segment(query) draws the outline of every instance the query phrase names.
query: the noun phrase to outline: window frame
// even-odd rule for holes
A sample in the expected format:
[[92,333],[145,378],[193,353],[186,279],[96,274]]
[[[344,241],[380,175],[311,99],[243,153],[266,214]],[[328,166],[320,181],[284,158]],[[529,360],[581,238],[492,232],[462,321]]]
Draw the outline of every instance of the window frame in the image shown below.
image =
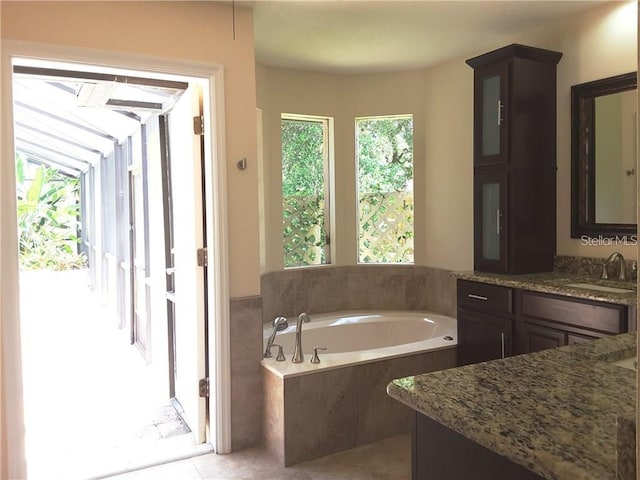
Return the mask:
[[[304,265],[286,266],[284,251],[284,237],[282,237],[283,241],[282,250],[283,268],[287,270],[299,268],[308,268],[319,267],[333,264],[333,259],[335,258],[334,243],[332,240],[332,235],[334,224],[334,212],[333,208],[334,202],[333,192],[334,179],[333,175],[334,169],[334,121],[333,117],[304,114],[284,113],[280,113],[280,126],[285,121],[321,123],[323,127],[323,173],[324,215],[322,228],[324,232],[326,242],[324,247],[325,259],[323,263]],[[280,191],[281,205],[284,205],[284,197],[281,184]],[[284,211],[280,216],[284,226]],[[281,164],[280,179],[282,183],[282,163]],[[280,161],[282,162],[282,143],[281,145]],[[282,133],[282,125],[279,132]],[[284,234],[282,228],[280,234]]]
[[414,113],[406,113],[404,114],[374,115],[360,116],[354,118],[354,149],[355,183],[355,220],[356,232],[355,239],[356,243],[355,260],[357,265],[415,265],[415,218],[413,219],[411,227],[413,242],[414,244],[412,258],[411,262],[385,262],[381,261],[369,262],[365,262],[361,260],[360,251],[360,239],[361,235],[360,226],[360,169],[359,146],[359,122],[369,120],[400,119],[411,118],[412,132],[411,138],[412,164],[411,191],[414,208],[415,208],[415,119]]

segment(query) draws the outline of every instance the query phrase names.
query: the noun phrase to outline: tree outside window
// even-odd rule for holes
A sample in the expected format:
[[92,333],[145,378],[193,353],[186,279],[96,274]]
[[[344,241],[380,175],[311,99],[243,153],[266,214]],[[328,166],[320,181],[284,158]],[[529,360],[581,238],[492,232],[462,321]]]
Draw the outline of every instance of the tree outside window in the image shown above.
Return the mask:
[[281,121],[282,167],[283,229],[283,241],[284,263],[286,268],[330,263],[329,237],[328,178],[329,158],[328,149],[329,119],[303,116],[283,115]]
[[359,221],[358,246],[359,263],[414,263],[413,202],[413,115],[402,116],[361,118],[356,119],[356,144],[358,191],[358,217]]

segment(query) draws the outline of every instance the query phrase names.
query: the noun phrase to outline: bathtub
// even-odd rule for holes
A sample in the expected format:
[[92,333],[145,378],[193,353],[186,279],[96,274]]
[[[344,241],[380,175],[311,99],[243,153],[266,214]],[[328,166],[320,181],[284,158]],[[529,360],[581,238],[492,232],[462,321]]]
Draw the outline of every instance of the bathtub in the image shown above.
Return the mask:
[[[277,334],[274,343],[282,345],[286,360],[281,362],[274,360],[278,352],[277,347],[272,347],[273,358],[263,359],[263,365],[280,376],[291,376],[302,375],[320,370],[351,366],[386,359],[453,347],[457,346],[457,327],[455,318],[429,312],[405,311],[361,312],[346,311],[311,315],[311,322],[302,324],[302,348],[304,355],[304,362],[295,364],[291,362],[294,350],[297,317],[288,318],[289,327]],[[314,347],[326,347],[324,351],[319,351],[320,364],[310,363]],[[263,331],[263,352],[271,329],[271,324],[265,324]]]
[[[409,432],[414,412],[387,395],[386,388],[390,381],[397,378],[454,367],[456,363],[457,330],[455,318],[428,312],[392,311],[376,312],[345,312],[310,315],[311,321],[302,326],[303,363],[291,363],[295,341],[296,317],[288,319],[289,327],[277,334],[275,343],[283,345],[287,360],[280,362],[276,361],[277,348],[272,348],[273,358],[262,359],[263,395],[263,438],[266,448],[285,466],[291,465]],[[310,364],[314,346],[327,347],[326,351],[319,352],[320,364]],[[266,324],[263,332],[265,345],[271,329]]]

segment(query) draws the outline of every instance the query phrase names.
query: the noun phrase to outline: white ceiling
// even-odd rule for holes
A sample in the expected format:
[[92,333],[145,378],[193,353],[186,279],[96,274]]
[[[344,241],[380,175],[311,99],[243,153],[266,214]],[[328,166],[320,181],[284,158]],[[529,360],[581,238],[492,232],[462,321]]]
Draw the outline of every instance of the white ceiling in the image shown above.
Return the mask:
[[346,0],[342,1],[310,0],[305,1],[263,0],[237,3],[253,6],[256,61],[260,64],[290,68],[338,73],[366,73],[423,68],[451,59],[479,53],[487,48],[498,46],[519,33],[560,19],[586,9],[597,7],[606,2],[620,0],[571,0],[567,1],[539,0],[488,1],[432,0],[397,1],[385,0]]

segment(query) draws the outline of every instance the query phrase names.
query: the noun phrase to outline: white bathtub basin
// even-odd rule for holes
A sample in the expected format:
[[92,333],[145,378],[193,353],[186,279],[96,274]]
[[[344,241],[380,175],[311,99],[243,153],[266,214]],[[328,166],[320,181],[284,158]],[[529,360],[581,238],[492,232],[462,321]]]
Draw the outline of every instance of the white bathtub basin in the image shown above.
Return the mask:
[[[302,325],[302,348],[304,355],[304,362],[295,364],[291,362],[295,344],[296,317],[288,318],[289,328],[277,334],[274,344],[282,345],[286,360],[280,363],[274,359],[277,349],[272,349],[274,357],[261,360],[264,366],[283,376],[301,374],[319,369],[336,368],[429,351],[455,347],[457,343],[457,323],[455,318],[429,312],[405,311],[360,312],[344,311],[310,315],[311,321]],[[327,349],[320,352],[320,364],[309,363],[315,347],[323,347]],[[271,330],[270,325],[265,325],[263,332],[263,350]]]

